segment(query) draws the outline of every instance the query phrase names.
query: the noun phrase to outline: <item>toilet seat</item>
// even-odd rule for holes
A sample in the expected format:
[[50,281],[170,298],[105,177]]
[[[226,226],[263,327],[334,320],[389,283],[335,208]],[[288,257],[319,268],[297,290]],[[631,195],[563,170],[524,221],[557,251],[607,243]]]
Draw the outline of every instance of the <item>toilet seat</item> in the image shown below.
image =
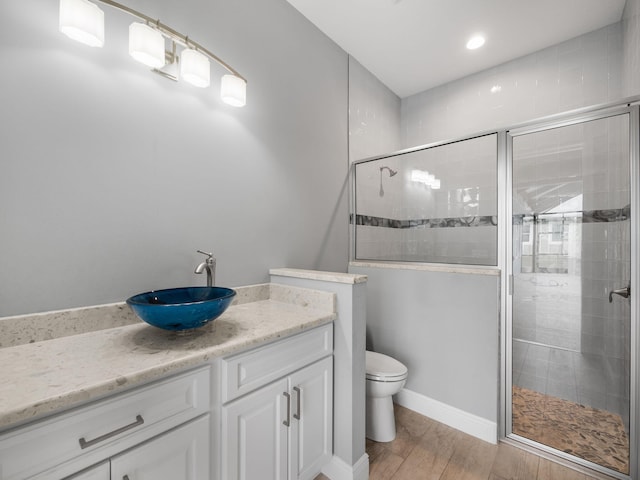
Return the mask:
[[408,371],[407,367],[400,362],[386,355],[376,352],[366,351],[366,379],[368,380],[382,382],[397,382],[405,380],[407,377]]

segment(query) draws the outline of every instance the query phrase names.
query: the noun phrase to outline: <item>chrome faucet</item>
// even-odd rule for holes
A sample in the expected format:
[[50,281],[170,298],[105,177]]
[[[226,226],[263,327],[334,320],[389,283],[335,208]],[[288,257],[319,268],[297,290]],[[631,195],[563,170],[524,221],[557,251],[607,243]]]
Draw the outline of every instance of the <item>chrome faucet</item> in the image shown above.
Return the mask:
[[202,274],[206,269],[207,275],[207,286],[210,287],[215,284],[215,278],[216,260],[212,253],[208,253],[197,249],[197,252],[207,256],[206,260],[200,264],[195,268],[194,273],[198,274]]

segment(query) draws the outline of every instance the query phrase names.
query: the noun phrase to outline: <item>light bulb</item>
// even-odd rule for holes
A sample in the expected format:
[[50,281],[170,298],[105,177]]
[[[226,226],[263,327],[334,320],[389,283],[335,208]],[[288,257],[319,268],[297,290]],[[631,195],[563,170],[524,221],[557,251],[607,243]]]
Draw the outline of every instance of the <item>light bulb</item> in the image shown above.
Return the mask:
[[159,68],[165,65],[165,43],[164,38],[160,32],[145,24],[134,22],[129,26],[129,52],[132,57],[138,61],[152,68]]
[[181,77],[186,81],[198,87],[203,88],[210,86],[210,64],[208,58],[203,54],[193,49],[186,49],[182,51],[180,59],[180,67]]
[[222,76],[221,85],[221,97],[224,102],[235,107],[241,107],[246,105],[246,81],[239,77],[230,74]]
[[60,0],[59,23],[59,28],[62,33],[75,40],[84,44],[94,47],[103,47],[104,43],[104,12],[94,4],[86,0]]

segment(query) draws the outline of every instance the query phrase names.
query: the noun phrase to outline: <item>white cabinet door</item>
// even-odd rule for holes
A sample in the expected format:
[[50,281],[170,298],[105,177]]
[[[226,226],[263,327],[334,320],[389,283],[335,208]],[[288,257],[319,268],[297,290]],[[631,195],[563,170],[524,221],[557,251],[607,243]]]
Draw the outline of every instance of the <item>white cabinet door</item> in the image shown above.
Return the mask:
[[284,423],[287,419],[287,406],[291,407],[288,397],[288,383],[285,378],[229,403],[222,408],[222,479],[227,480],[287,480],[287,427]]
[[81,473],[66,478],[63,480],[110,480],[110,465],[108,461],[93,467]]
[[162,435],[127,452],[111,459],[111,480],[201,480],[210,478],[209,465],[210,436],[209,427],[209,414],[194,421]]
[[333,395],[333,364],[332,357],[328,357],[295,373],[290,376],[290,390],[292,394],[292,419],[289,450],[290,454],[290,480],[297,479],[306,480],[313,479],[320,471],[323,465],[329,461],[332,455],[332,433],[333,417],[332,413]]

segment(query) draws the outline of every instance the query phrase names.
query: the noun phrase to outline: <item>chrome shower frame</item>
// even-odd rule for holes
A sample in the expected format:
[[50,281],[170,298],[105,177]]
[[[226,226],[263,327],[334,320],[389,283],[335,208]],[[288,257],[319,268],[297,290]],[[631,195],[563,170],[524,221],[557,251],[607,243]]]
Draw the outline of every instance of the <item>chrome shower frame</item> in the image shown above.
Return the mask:
[[[501,268],[502,274],[501,317],[501,372],[500,401],[501,409],[500,438],[504,441],[532,451],[537,454],[569,465],[582,467],[586,470],[621,479],[640,479],[640,446],[638,441],[640,432],[638,409],[640,405],[640,359],[639,355],[640,337],[640,323],[637,288],[640,283],[640,224],[639,220],[640,208],[640,113],[639,108],[640,98],[635,97],[622,102],[592,107],[556,115],[523,124],[505,131],[505,150],[499,160],[499,174],[504,176],[500,183],[505,187],[499,195],[504,195],[504,219],[500,233],[503,237]],[[631,220],[631,284],[632,292],[630,313],[631,317],[630,380],[630,475],[623,474],[512,433],[512,313],[513,275],[512,254],[513,225],[512,221],[513,137],[623,114],[629,114],[630,150],[630,187],[632,211]]]

